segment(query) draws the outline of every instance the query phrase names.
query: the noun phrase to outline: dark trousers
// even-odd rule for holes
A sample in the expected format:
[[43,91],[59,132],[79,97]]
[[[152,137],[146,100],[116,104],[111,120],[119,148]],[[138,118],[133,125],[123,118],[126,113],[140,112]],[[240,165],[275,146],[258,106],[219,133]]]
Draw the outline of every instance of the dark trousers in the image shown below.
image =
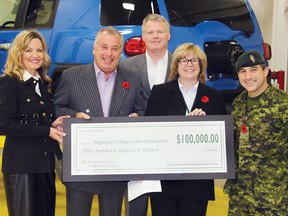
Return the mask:
[[[92,193],[83,191],[76,190],[68,187],[66,187],[66,203],[67,207],[66,210],[67,216],[90,216],[93,198],[95,194],[96,193]],[[99,215],[102,216],[120,216],[121,214],[121,210],[124,191],[120,191],[108,193],[104,193],[98,194],[99,208]]]
[[152,215],[155,216],[205,216],[208,204],[208,200],[194,200],[182,198],[167,197],[156,195],[156,193],[151,195],[150,195],[152,211]]
[[147,215],[148,205],[149,195],[147,194],[145,194],[129,202],[128,199],[128,193],[126,189],[125,194],[125,215],[128,216],[145,216]]
[[54,216],[55,212],[55,192],[56,194],[55,185],[55,175],[54,171],[50,173],[21,174],[3,174],[4,184],[8,210],[9,216]]

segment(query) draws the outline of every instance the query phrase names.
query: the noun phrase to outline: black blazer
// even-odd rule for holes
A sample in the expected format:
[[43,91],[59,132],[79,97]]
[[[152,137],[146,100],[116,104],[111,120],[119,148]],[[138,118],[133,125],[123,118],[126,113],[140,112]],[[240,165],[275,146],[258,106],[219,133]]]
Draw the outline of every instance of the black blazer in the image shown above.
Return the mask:
[[2,169],[3,173],[37,173],[50,172],[54,170],[54,152],[61,158],[61,151],[57,142],[53,140],[49,137],[51,123],[54,119],[53,112],[53,104],[50,95],[41,82],[39,83],[42,96],[41,98],[35,91],[35,85],[32,78],[24,82],[21,81],[16,78],[8,76],[4,76],[0,78],[0,134],[6,136],[3,153]]
[[[154,86],[152,89],[145,114],[147,116],[154,116],[177,115],[186,115],[186,106],[185,101],[179,88],[178,79],[170,82]],[[162,193],[158,193],[157,195],[162,196],[189,198],[196,200],[215,200],[214,191],[214,180],[178,180],[176,181],[161,181],[162,189]],[[191,110],[191,111],[196,108],[200,108],[205,111],[207,115],[222,115],[226,114],[226,110],[224,98],[222,94],[218,91],[214,89],[199,83],[195,101]]]

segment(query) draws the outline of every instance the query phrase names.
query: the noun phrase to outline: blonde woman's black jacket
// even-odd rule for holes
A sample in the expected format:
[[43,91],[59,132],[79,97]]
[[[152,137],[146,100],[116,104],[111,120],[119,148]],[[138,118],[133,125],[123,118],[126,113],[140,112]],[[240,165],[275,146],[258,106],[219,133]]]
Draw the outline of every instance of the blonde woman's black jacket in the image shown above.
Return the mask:
[[[151,116],[186,115],[186,105],[178,84],[178,80],[154,86],[152,89],[145,114],[147,116]],[[176,181],[161,181],[162,189],[162,193],[157,193],[158,196],[163,196],[180,198],[188,198],[196,200],[215,200],[214,191],[214,180],[178,180]],[[196,108],[200,108],[206,112],[206,115],[226,115],[226,110],[225,103],[223,95],[218,91],[214,89],[199,83],[195,101],[191,110],[193,110]]]
[[38,173],[51,172],[54,168],[54,154],[55,152],[60,159],[62,155],[58,143],[49,137],[51,123],[54,119],[53,114],[53,104],[50,95],[40,80],[39,84],[42,97],[39,96],[35,91],[35,81],[32,77],[28,81],[22,82],[14,77],[6,76],[0,77],[0,134],[6,136],[3,153],[2,172],[5,173]]

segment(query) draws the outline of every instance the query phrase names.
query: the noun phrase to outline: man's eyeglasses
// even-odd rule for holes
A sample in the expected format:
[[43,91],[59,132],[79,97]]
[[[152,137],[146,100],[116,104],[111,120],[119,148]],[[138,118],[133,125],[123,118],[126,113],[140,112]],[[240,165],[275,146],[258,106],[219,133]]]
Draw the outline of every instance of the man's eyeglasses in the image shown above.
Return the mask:
[[189,65],[188,64],[190,61],[192,65],[198,65],[200,61],[200,59],[198,58],[194,58],[190,59],[183,59],[179,60],[179,63],[183,66]]

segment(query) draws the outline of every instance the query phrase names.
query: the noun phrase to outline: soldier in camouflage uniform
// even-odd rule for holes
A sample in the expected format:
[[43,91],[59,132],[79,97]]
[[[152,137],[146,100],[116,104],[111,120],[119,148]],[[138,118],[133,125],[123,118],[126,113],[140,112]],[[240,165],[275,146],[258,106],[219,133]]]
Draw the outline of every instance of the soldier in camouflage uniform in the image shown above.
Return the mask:
[[269,70],[266,66],[264,58],[260,53],[253,51],[243,52],[236,64],[236,69],[240,84],[246,89],[232,103],[233,108],[232,113],[234,120],[234,132],[236,156],[236,178],[232,180],[227,180],[223,191],[229,194],[229,215],[232,216],[286,216],[288,215],[288,119],[288,95],[287,93],[269,85],[266,80]]

